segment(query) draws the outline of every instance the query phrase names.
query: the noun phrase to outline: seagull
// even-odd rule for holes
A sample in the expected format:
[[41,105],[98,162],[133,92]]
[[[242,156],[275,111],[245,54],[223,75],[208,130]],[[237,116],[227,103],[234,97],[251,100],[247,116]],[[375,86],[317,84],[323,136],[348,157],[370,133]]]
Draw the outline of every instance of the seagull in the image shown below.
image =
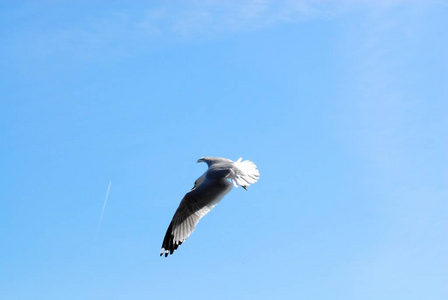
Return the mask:
[[239,185],[245,189],[259,179],[259,172],[256,165],[252,161],[239,159],[236,162],[226,158],[214,157],[202,157],[197,162],[205,162],[208,166],[207,171],[195,181],[192,189],[185,195],[175,213],[165,235],[162,245],[160,256],[171,254],[192,234],[199,220],[212,210],[225,195],[232,189],[232,185],[237,188]]

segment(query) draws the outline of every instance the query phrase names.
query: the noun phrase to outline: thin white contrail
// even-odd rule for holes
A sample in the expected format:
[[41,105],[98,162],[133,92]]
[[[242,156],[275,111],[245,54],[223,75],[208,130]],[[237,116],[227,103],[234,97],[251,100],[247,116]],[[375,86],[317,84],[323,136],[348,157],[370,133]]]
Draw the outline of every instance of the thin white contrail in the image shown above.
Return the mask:
[[106,206],[109,193],[111,185],[111,181],[110,180],[109,184],[106,194],[102,210],[99,223],[97,228],[97,232],[96,237],[98,234],[98,232],[101,225],[103,216]]

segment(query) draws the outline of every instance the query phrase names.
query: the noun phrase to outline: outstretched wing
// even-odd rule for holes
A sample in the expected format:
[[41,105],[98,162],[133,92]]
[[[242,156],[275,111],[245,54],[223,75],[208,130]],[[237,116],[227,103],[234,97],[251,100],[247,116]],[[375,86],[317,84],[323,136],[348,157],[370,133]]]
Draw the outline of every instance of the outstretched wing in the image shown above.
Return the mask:
[[223,178],[217,179],[207,177],[201,184],[189,192],[185,195],[175,213],[166,233],[165,237],[163,241],[160,256],[171,254],[192,234],[198,221],[214,208],[217,204],[232,188],[231,182]]

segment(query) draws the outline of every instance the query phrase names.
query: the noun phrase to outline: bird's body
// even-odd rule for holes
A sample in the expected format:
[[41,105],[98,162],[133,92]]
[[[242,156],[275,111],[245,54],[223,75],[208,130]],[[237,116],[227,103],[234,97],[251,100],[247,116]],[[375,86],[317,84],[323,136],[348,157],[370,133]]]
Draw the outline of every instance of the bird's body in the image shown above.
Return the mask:
[[214,208],[217,204],[232,188],[232,184],[237,188],[239,184],[245,189],[251,184],[255,183],[259,177],[259,172],[256,165],[250,161],[241,161],[241,158],[235,162],[225,158],[213,157],[203,157],[197,162],[205,162],[208,166],[208,170],[200,177],[196,180],[193,188],[184,197],[175,213],[164,238],[160,255],[166,255],[171,254],[190,236],[199,220]]

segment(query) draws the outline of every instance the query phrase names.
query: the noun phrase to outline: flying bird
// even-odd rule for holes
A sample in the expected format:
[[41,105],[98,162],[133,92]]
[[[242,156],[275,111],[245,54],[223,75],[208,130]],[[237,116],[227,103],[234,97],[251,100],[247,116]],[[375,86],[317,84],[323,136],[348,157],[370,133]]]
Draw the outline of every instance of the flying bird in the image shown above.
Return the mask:
[[171,254],[192,234],[199,220],[212,210],[225,195],[230,192],[232,186],[237,187],[239,185],[245,189],[259,179],[259,172],[256,165],[252,161],[239,159],[235,162],[229,159],[217,157],[202,157],[197,162],[205,162],[208,166],[207,171],[195,181],[192,189],[185,195],[175,213],[165,235],[162,245],[160,256]]

